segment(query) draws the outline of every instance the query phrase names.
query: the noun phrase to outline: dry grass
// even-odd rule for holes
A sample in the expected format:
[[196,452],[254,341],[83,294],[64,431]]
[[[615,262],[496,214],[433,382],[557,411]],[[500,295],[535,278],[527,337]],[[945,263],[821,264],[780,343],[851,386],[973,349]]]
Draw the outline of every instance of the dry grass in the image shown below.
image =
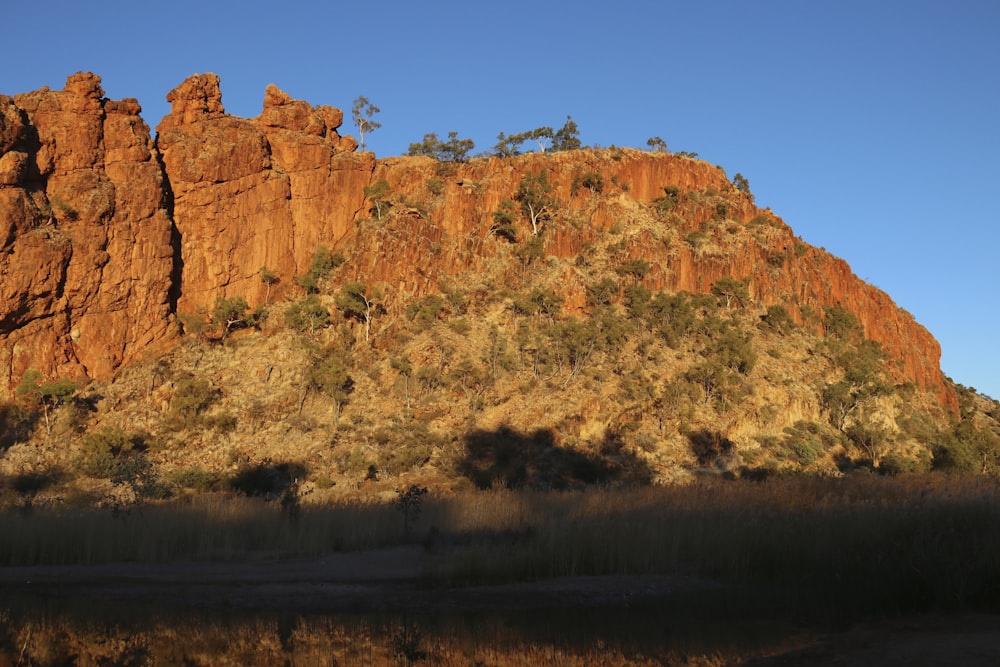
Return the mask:
[[[991,478],[963,478],[934,475],[888,479],[860,475],[843,478],[789,478],[757,483],[712,481],[679,487],[561,493],[490,491],[427,499],[408,539],[426,544],[429,585],[467,585],[569,576],[685,573],[729,584],[795,591],[824,605],[894,610],[937,608],[997,608],[1000,604],[1000,483]],[[187,502],[153,505],[124,517],[97,510],[60,513],[48,511],[0,516],[0,563],[9,565],[139,561],[279,559],[400,544],[406,540],[402,515],[392,503],[348,503],[290,508],[259,500],[213,495]]]

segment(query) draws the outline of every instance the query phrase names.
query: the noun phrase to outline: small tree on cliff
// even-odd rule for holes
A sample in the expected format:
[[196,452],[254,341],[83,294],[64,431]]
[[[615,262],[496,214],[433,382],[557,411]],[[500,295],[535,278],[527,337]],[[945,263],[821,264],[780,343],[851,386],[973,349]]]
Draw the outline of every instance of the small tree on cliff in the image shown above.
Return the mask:
[[552,140],[552,150],[556,151],[577,150],[581,148],[581,142],[579,138],[579,130],[577,124],[572,120],[571,116],[567,115],[566,123],[558,130],[554,134]]
[[443,162],[465,162],[469,153],[475,146],[473,139],[459,139],[457,131],[450,131],[447,142],[440,140],[435,133],[426,133],[420,143],[410,143],[407,154],[413,156],[426,155]]
[[216,298],[211,314],[211,322],[222,329],[222,340],[224,341],[230,332],[235,329],[255,325],[255,319],[254,314],[248,314],[249,305],[245,299],[241,297],[226,298],[221,296]]
[[15,390],[15,394],[18,399],[29,406],[38,406],[42,408],[47,430],[51,430],[49,415],[49,409],[57,407],[72,397],[80,386],[76,383],[68,379],[61,379],[42,383],[42,374],[36,370],[28,370]]
[[665,153],[669,151],[668,150],[667,143],[659,136],[648,138],[647,144],[652,151]]
[[741,307],[745,306],[750,300],[747,282],[737,280],[730,276],[724,276],[712,284],[711,290],[712,294],[725,301],[725,305],[727,309],[732,307],[734,301]]
[[381,123],[377,122],[372,119],[375,114],[380,113],[379,107],[375,106],[365,96],[360,96],[353,102],[352,113],[353,123],[358,127],[361,150],[365,151],[365,134],[373,131],[381,127]]
[[393,202],[389,199],[391,191],[391,187],[386,179],[382,178],[370,186],[364,188],[364,194],[369,199],[370,205],[369,212],[375,214],[377,220],[382,220],[383,215],[393,206]]
[[332,346],[327,346],[313,355],[309,366],[306,372],[306,384],[304,388],[303,401],[307,392],[311,389],[333,400],[335,411],[334,419],[336,424],[339,419],[343,405],[347,402],[349,395],[353,392],[354,382],[350,374],[350,357],[345,351]]
[[347,282],[342,287],[341,293],[336,297],[336,305],[343,311],[345,316],[364,324],[365,330],[365,342],[369,341],[371,324],[374,318],[384,310],[380,302],[382,295],[377,289],[369,290],[365,284],[360,282]]
[[272,286],[279,282],[279,277],[277,271],[274,270],[263,265],[259,270],[260,278],[261,282],[266,286],[265,304],[269,303],[269,297]]
[[537,174],[527,174],[521,179],[514,197],[516,201],[520,203],[522,211],[531,224],[533,236],[538,236],[543,222],[550,220],[557,205],[557,201],[553,193],[553,187],[548,180],[547,175],[544,171]]

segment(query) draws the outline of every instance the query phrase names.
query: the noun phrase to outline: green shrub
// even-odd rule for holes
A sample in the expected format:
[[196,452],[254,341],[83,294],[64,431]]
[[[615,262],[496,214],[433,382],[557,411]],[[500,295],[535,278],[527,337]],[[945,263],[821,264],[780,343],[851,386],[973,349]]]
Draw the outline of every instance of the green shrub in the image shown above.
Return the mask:
[[410,303],[406,307],[406,319],[413,323],[422,329],[429,327],[439,320],[448,307],[448,303],[444,297],[437,294],[431,294]]
[[212,386],[207,380],[193,376],[186,376],[177,381],[173,398],[170,405],[172,412],[188,420],[194,420],[202,415],[205,410],[221,398],[222,394],[221,390]]
[[767,328],[780,334],[786,334],[794,328],[795,324],[785,306],[778,304],[767,307],[767,313],[761,317],[762,325]]
[[119,428],[105,427],[98,431],[87,435],[82,439],[80,456],[77,461],[77,466],[80,471],[91,477],[108,478],[113,475],[117,465],[118,457],[133,451],[140,443],[133,434],[128,434]]
[[300,333],[313,332],[330,325],[330,313],[320,302],[318,297],[314,294],[309,294],[289,306],[284,315],[286,326]]
[[309,293],[319,292],[319,282],[329,277],[332,271],[344,263],[345,259],[341,253],[332,251],[326,245],[320,245],[314,253],[311,259],[309,271],[304,275],[295,278],[296,282]]
[[572,182],[571,187],[571,195],[575,196],[581,187],[586,189],[594,194],[598,194],[602,192],[605,186],[605,182],[603,176],[596,172],[591,171],[575,177]]

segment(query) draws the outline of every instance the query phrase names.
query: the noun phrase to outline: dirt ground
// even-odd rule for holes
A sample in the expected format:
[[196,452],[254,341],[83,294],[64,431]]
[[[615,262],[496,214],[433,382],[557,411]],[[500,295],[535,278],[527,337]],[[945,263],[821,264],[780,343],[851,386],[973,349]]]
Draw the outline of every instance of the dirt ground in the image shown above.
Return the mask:
[[[664,598],[675,592],[717,587],[717,583],[672,576],[571,577],[524,583],[456,588],[429,587],[421,584],[423,549],[415,546],[331,555],[315,559],[277,562],[136,564],[132,563],[85,566],[0,567],[0,584],[5,592],[37,599],[91,599],[102,603],[154,601],[164,607],[296,613],[386,613],[487,611],[628,604],[646,599]],[[925,667],[958,665],[972,667],[1000,665],[1000,616],[965,615],[912,617],[866,624],[832,634],[800,637],[795,648],[778,655],[755,658],[740,664],[754,667],[839,666]]]

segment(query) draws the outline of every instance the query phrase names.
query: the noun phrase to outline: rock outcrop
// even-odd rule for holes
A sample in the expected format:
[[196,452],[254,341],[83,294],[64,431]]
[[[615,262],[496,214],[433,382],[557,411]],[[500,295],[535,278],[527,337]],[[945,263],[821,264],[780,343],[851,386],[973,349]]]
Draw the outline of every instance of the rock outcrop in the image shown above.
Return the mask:
[[[344,116],[339,110],[294,100],[272,85],[265,92],[261,115],[250,120],[226,115],[216,75],[193,75],[167,95],[173,110],[159,123],[154,143],[136,100],[106,100],[97,75],[75,74],[61,91],[44,90],[0,99],[0,396],[8,395],[29,367],[51,376],[108,378],[116,369],[171,339],[175,314],[210,308],[216,297],[242,296],[252,304],[261,303],[268,288],[259,278],[265,266],[281,278],[276,291],[294,289],[292,278],[305,272],[319,244],[343,249],[350,259],[345,274],[417,295],[482,271],[506,251],[491,233],[494,210],[513,193],[524,174],[545,171],[572,224],[555,225],[545,233],[545,251],[550,256],[573,259],[610,228],[626,226],[622,256],[650,261],[649,286],[705,292],[723,275],[745,280],[757,304],[784,303],[800,322],[826,306],[841,305],[857,315],[869,338],[880,342],[896,360],[900,377],[936,394],[941,404],[954,408],[957,403],[939,368],[940,349],[933,337],[885,294],[855,277],[846,263],[804,243],[770,211],[757,210],[751,197],[737,191],[719,168],[684,157],[631,150],[565,152],[446,164],[415,156],[376,160],[371,153],[356,153],[357,141],[337,133]],[[667,185],[690,194],[670,236],[657,236],[638,223]],[[399,206],[415,205],[389,229],[372,223],[364,188],[385,178]],[[582,277],[569,268],[563,291],[568,305],[582,305]],[[599,198],[579,184],[585,174],[598,174],[607,186]],[[725,224],[706,235],[703,226],[721,215],[713,196],[726,196]],[[701,234],[696,244],[684,239]]]
[[343,119],[341,111],[296,101],[272,85],[266,91],[262,114],[254,120],[227,116],[222,107],[218,76],[206,74],[192,76],[167,95],[173,109],[159,124],[157,142],[173,196],[173,214],[180,241],[181,273],[177,306],[179,313],[210,304],[218,296],[241,296],[253,302],[263,300],[266,287],[260,280],[260,268],[265,267],[288,279],[307,270],[311,257],[319,243],[339,244],[352,229],[356,212],[361,209],[374,164],[373,155],[353,153],[357,143],[336,133]]
[[171,229],[162,169],[156,159],[149,132],[135,100],[107,101],[95,74],[77,74],[69,77],[63,91],[44,90],[0,99],[0,266],[0,388],[5,395],[30,367],[50,376],[104,377],[170,336],[169,299],[174,263]]

